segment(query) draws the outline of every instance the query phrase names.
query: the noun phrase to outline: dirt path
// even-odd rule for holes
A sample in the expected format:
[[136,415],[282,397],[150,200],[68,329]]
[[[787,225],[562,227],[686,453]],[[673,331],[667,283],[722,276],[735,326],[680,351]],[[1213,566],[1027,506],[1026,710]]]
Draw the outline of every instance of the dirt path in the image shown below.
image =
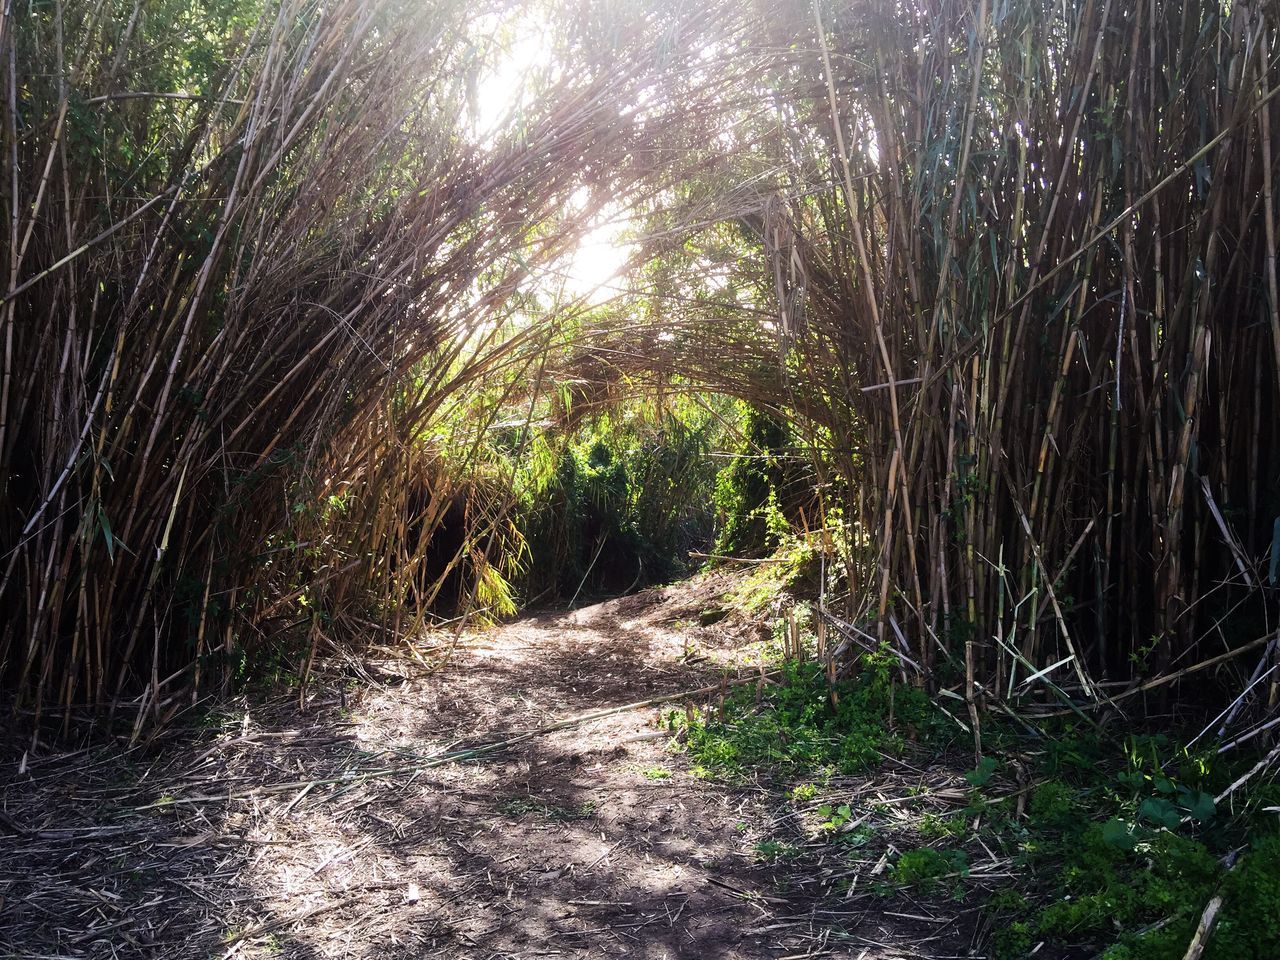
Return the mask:
[[536,616],[486,633],[459,650],[447,670],[428,675],[393,662],[377,669],[384,682],[398,671],[405,679],[340,698],[320,683],[308,711],[278,705],[230,710],[204,729],[126,756],[104,747],[28,757],[23,772],[15,744],[0,784],[0,957],[520,957],[753,958],[795,956],[899,957],[964,955],[970,939],[952,917],[860,908],[856,936],[847,933],[851,907],[834,911],[757,860],[754,844],[777,827],[779,802],[763,789],[735,789],[698,779],[667,748],[656,708],[632,710],[530,739],[499,754],[422,769],[423,756],[531,731],[558,719],[714,683],[759,640],[750,626],[697,625],[723,583],[713,580],[640,594],[568,614]]

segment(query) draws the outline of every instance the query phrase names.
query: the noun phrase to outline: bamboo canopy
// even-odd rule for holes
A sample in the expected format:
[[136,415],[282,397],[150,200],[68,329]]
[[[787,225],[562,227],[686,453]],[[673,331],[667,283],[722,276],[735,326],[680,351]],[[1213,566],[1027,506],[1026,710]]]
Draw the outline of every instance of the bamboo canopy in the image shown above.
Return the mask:
[[768,30],[788,55],[743,166],[752,190],[722,195],[718,213],[751,237],[757,258],[747,268],[717,257],[715,226],[701,229],[704,256],[768,302],[703,294],[664,307],[655,326],[640,330],[605,326],[595,354],[636,372],[674,369],[808,424],[828,483],[828,507],[847,519],[850,613],[939,682],[959,676],[972,697],[1012,695],[1047,676],[1083,702],[1109,702],[1107,690],[1267,642],[1277,627],[1275,558],[1280,550],[1280,464],[1276,460],[1280,343],[1276,269],[1277,7],[1268,3],[942,3],[777,4]]
[[[918,683],[962,686],[972,708],[1035,690],[1088,706],[1202,662],[1224,671],[1274,635],[1280,526],[1280,304],[1276,266],[1277,6],[1264,2],[818,2],[582,3],[549,24],[560,54],[534,95],[488,134],[468,127],[488,37],[513,5],[275,0],[228,7],[220,33],[198,30],[176,12],[120,3],[5,8],[1,25],[6,256],[0,312],[0,678],[36,710],[131,703],[141,723],[234,680],[247,655],[300,628],[312,653],[371,628],[415,633],[441,588],[424,576],[433,535],[467,483],[466,533],[443,570],[469,569],[476,602],[496,553],[515,550],[503,477],[463,467],[503,408],[573,379],[583,396],[613,396],[622,381],[730,393],[795,422],[809,440],[827,526],[838,531],[846,581],[843,616],[918,666]],[[612,204],[640,223],[629,293],[611,309],[525,312],[531,279],[579,242],[587,218]],[[459,409],[481,433],[455,430]]]
[[[231,8],[212,34],[176,9],[78,2],[4,8],[0,40],[6,66],[3,169],[8,217],[2,313],[3,379],[0,383],[0,677],[36,710],[132,702],[140,717],[161,717],[212,684],[226,689],[250,652],[294,626],[306,630],[312,650],[390,609],[397,632],[421,622],[434,589],[414,573],[452,494],[437,449],[423,440],[445,405],[475,382],[533,364],[557,318],[512,329],[507,322],[529,277],[577,240],[582,218],[565,215],[585,189],[586,210],[654,190],[679,169],[687,137],[704,137],[727,76],[690,94],[681,66],[729,29],[700,10],[658,21],[583,7],[559,41],[578,53],[490,136],[468,129],[484,38],[508,11],[504,4],[274,1]],[[482,563],[501,511],[482,512],[454,564]]]

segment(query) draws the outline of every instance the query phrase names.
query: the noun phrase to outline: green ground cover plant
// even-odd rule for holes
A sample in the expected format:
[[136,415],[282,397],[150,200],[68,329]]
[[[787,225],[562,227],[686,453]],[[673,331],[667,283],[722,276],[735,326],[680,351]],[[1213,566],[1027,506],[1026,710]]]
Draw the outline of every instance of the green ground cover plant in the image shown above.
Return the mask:
[[[900,751],[905,729],[912,728],[918,736],[945,737],[949,732],[944,718],[930,707],[924,691],[893,686],[888,657],[871,659],[857,677],[830,684],[822,666],[814,662],[785,662],[778,683],[767,683],[758,690],[744,687],[725,699],[723,709],[667,712],[665,724],[685,739],[685,748],[699,774],[737,779],[762,772],[783,776],[862,772],[878,765],[885,754]],[[886,720],[893,711],[899,727],[892,729]]]
[[[886,896],[906,888],[924,896],[963,898],[970,860],[963,844],[976,837],[1009,858],[1026,881],[997,891],[984,908],[994,924],[989,947],[996,960],[1021,960],[1041,946],[1087,952],[1113,960],[1181,960],[1210,899],[1222,896],[1221,910],[1204,955],[1209,960],[1266,960],[1280,955],[1280,923],[1274,906],[1280,890],[1280,832],[1265,808],[1275,806],[1275,786],[1245,789],[1220,806],[1213,799],[1257,759],[1256,755],[1225,760],[1212,752],[1190,753],[1165,733],[1111,738],[1105,730],[1075,718],[1046,725],[1034,738],[1024,727],[989,720],[984,737],[991,751],[960,777],[969,792],[966,808],[954,815],[925,814],[915,827],[916,843],[895,855],[877,889]],[[815,838],[850,852],[874,838],[874,828],[864,825],[867,801],[812,803],[822,784],[860,775],[871,780],[886,758],[899,755],[911,739],[939,755],[966,742],[962,730],[921,691],[899,683],[890,654],[866,655],[857,674],[831,685],[821,663],[774,659],[778,682],[745,687],[708,709],[667,712],[665,722],[698,775],[738,782],[761,778],[784,787],[788,802],[811,819]],[[759,858],[779,864],[802,858],[792,841],[778,836],[757,844]],[[1017,765],[1028,787],[1010,791],[1008,774]]]

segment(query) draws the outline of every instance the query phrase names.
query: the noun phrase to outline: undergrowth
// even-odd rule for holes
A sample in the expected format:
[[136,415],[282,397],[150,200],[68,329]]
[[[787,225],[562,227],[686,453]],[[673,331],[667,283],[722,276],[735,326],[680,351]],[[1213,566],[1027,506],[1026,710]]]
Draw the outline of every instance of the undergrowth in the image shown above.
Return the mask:
[[[1211,752],[1189,753],[1166,735],[1130,735],[1119,741],[1079,721],[1046,727],[1036,740],[989,717],[983,723],[989,753],[965,775],[967,804],[954,815],[926,814],[914,824],[914,847],[901,844],[872,888],[887,896],[907,887],[917,895],[963,899],[971,858],[997,851],[1025,881],[993,892],[984,906],[992,933],[988,947],[993,960],[1018,960],[1050,948],[1113,960],[1181,960],[1212,897],[1222,895],[1222,909],[1203,956],[1208,960],[1274,960],[1280,953],[1280,835],[1273,822],[1280,790],[1269,784],[1233,794],[1233,809],[1219,808],[1214,800],[1256,757],[1225,761]],[[788,788],[788,801],[813,830],[812,842],[850,853],[876,839],[875,802],[815,803],[821,788],[840,790],[838,777],[868,773],[914,740],[942,756],[961,733],[954,720],[937,709],[923,690],[897,684],[890,655],[864,656],[858,675],[831,685],[819,663],[782,660],[777,681],[743,688],[708,708],[668,712],[664,722],[682,743],[697,775],[737,782],[762,776]],[[756,844],[757,859],[782,866],[803,859],[806,851],[780,835]],[[1019,766],[1023,788],[1010,787],[1008,772]]]
[[1037,773],[1043,778],[1030,795],[1024,820],[1006,822],[1003,838],[1028,876],[1046,878],[1026,898],[1006,896],[991,905],[999,921],[992,951],[997,960],[1018,960],[1042,942],[1098,947],[1104,960],[1180,960],[1185,954],[1207,905],[1216,893],[1222,896],[1222,909],[1203,955],[1208,960],[1263,960],[1280,956],[1280,923],[1274,907],[1280,894],[1280,837],[1273,824],[1251,815],[1259,808],[1273,804],[1274,787],[1264,786],[1236,796],[1237,810],[1219,809],[1212,798],[1232,782],[1245,760],[1226,762],[1211,754],[1193,756],[1165,736],[1130,736],[1119,746],[1076,728],[1048,732],[1053,739],[1038,758]]
[[742,417],[743,441],[729,466],[719,472],[715,486],[715,502],[719,515],[719,528],[715,550],[722,555],[753,556],[776,549],[784,540],[791,526],[784,508],[793,508],[794,488],[798,470],[788,451],[794,439],[787,425],[776,418],[755,408],[743,405]]
[[778,547],[766,562],[758,564],[731,589],[726,598],[731,605],[752,614],[762,613],[788,594],[802,594],[815,592],[819,574],[823,531],[818,531],[808,534],[794,533],[784,537]]
[[511,431],[502,444],[515,472],[514,486],[521,491],[515,514],[526,548],[523,577],[526,596],[571,600],[579,596],[622,593],[648,584],[665,582],[691,572],[690,549],[707,547],[713,536],[712,494],[716,483],[716,462],[708,455],[723,433],[722,414],[677,398],[658,411],[637,400],[583,420],[572,430]]
[[900,753],[905,738],[944,734],[946,720],[931,708],[924,691],[893,685],[887,657],[867,658],[859,676],[830,685],[819,663],[788,661],[781,666],[781,680],[754,689],[740,688],[713,710],[668,711],[665,719],[669,729],[682,732],[697,774],[735,780],[760,770],[784,775],[858,773],[878,765],[886,754]]

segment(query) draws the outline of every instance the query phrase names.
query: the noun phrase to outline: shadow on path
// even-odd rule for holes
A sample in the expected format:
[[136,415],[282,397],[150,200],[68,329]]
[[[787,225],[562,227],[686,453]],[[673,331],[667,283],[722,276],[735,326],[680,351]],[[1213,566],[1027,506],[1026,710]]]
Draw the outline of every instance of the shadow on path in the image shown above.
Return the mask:
[[[566,613],[542,614],[475,636],[446,669],[389,687],[364,689],[348,711],[320,684],[306,711],[281,704],[242,706],[150,749],[123,755],[109,745],[32,758],[19,775],[20,747],[7,745],[0,791],[0,957],[514,957],[757,958],[793,955],[888,957],[926,956],[918,923],[874,918],[875,937],[841,941],[846,930],[822,924],[813,899],[779,892],[780,873],[758,863],[753,846],[777,827],[768,793],[699,781],[668,753],[655,708],[633,710],[537,737],[485,759],[420,769],[420,759],[456,745],[491,742],[562,718],[715,683],[756,638],[751,626],[697,628],[697,615],[725,585],[713,578]],[[954,944],[937,944],[939,956],[961,954],[959,933]]]

